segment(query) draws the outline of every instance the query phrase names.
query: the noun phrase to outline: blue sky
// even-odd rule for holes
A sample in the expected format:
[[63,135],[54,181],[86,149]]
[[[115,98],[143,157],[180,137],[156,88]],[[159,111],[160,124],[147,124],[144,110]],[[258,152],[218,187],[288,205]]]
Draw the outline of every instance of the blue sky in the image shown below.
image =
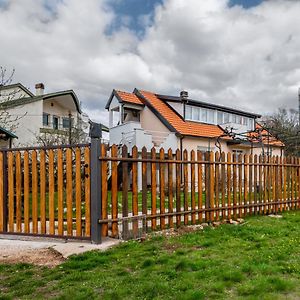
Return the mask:
[[[116,0],[111,2],[111,6],[118,15],[129,16],[131,21],[127,24],[129,28],[137,32],[142,33],[144,28],[140,20],[139,16],[152,14],[154,10],[156,5],[161,4],[164,0]],[[243,6],[245,8],[250,8],[258,5],[264,0],[230,0],[229,4],[230,6],[239,5]],[[120,23],[114,25],[119,28]]]

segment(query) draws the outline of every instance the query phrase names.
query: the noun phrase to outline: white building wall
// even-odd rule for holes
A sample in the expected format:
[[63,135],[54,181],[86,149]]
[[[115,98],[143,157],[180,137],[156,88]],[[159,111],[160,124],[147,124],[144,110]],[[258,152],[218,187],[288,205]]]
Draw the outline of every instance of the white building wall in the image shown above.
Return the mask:
[[23,90],[17,87],[15,88],[10,88],[4,89],[0,91],[0,102],[10,100],[14,100],[26,97],[31,97],[30,95]]
[[24,146],[29,146],[37,144],[36,138],[39,133],[39,130],[42,126],[42,114],[43,112],[42,101],[36,101],[22,106],[18,106],[11,108],[8,110],[13,119],[15,115],[21,117],[17,122],[18,126],[14,133],[18,136],[18,139],[13,139],[13,147]]

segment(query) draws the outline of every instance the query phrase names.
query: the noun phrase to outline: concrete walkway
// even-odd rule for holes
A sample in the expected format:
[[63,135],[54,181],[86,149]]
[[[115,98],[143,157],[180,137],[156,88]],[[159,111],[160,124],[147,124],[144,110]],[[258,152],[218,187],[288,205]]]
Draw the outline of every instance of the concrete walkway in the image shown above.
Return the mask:
[[16,236],[0,235],[0,262],[5,263],[5,262],[9,263],[26,262],[40,265],[53,266],[57,265],[73,254],[78,254],[94,250],[104,251],[120,243],[122,241],[115,239],[107,238],[106,237],[100,245],[93,244],[89,241],[76,241],[78,240],[67,241],[59,239],[54,239],[34,237],[35,238],[20,236]]

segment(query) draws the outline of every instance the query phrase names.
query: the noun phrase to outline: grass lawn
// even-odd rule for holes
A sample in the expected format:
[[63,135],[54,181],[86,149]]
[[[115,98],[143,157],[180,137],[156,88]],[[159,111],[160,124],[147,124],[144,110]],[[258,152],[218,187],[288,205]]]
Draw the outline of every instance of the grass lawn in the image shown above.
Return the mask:
[[294,212],[283,213],[283,218],[279,219],[262,216],[248,218],[243,226],[225,225],[215,228],[205,228],[205,230],[168,238],[162,237],[154,237],[142,243],[133,241],[124,243],[117,247],[104,253],[92,252],[72,257],[63,264],[53,269],[24,264],[10,265],[0,265],[0,299],[21,298],[31,299],[36,298],[85,299],[227,299],[300,299],[300,212]]

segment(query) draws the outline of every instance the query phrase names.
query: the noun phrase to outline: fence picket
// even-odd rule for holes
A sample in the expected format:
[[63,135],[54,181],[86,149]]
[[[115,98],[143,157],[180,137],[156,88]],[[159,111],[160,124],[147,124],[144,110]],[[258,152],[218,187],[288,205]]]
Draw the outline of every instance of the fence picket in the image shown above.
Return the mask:
[[[168,163],[168,211],[169,213],[173,213],[173,165],[172,163]],[[173,220],[173,216],[169,216],[168,221],[169,228],[173,228],[174,227]],[[168,158],[169,160],[173,160],[173,158],[172,149],[168,149]]]
[[[254,171],[253,169],[254,176],[254,180],[253,184],[254,188],[254,204],[256,204],[257,205],[259,202],[257,190],[258,190],[257,182],[258,178],[257,180],[258,173],[257,175],[257,168],[258,158],[256,154],[254,156]],[[258,207],[259,206],[254,206],[254,213],[257,214],[259,209]]]
[[237,208],[236,210],[237,202],[237,168],[236,161],[237,163],[236,154],[231,155],[233,156],[233,207],[234,205],[233,214],[233,218],[236,219],[237,217]]
[[55,233],[55,208],[54,195],[55,191],[54,172],[54,152],[51,148],[48,153],[49,161],[49,207],[49,233],[52,235],[56,234]]
[[[183,167],[183,174],[184,186],[183,188],[184,192],[183,197],[184,195],[184,211],[188,211],[188,186],[189,188],[188,181],[188,154],[187,150],[184,150],[183,153],[183,158],[184,162]],[[188,225],[188,223],[189,215],[186,213],[184,213],[184,225]]]
[[[181,223],[181,215],[179,214],[181,210],[181,168],[180,164],[176,163],[176,214],[177,212],[176,219],[176,226],[179,227],[180,227]],[[178,148],[176,151],[176,160],[180,160],[181,156],[180,151]]]
[[5,202],[6,200],[4,194],[4,180],[5,180],[4,176],[5,176],[3,171],[4,171],[5,166],[4,165],[4,158],[5,152],[0,152],[0,232],[2,232],[4,231],[5,223],[4,225],[5,219]]
[[227,155],[227,203],[228,219],[230,219],[232,218],[231,201],[231,174],[232,176],[231,167],[231,153],[228,152]]
[[[142,164],[142,214],[146,216],[146,218],[148,213],[147,196],[147,162],[143,161]],[[142,159],[147,159],[147,151],[146,147],[143,147],[142,150]],[[147,223],[147,219],[143,219],[143,229],[146,230],[148,226]]]
[[[221,170],[221,197],[222,207],[224,208],[226,204],[225,203],[225,196],[226,180],[225,163],[225,154],[223,151],[221,154],[221,163],[222,161]],[[226,219],[226,209],[223,209],[222,212],[222,219]]]
[[46,233],[46,165],[45,150],[41,150],[40,153],[40,169],[39,167],[40,173],[40,179],[39,183],[40,187],[40,215],[41,229],[41,233],[44,234]]
[[219,209],[218,211],[219,205],[219,163],[218,163],[220,159],[220,155],[218,151],[215,154],[215,205],[217,209],[216,212],[216,219],[219,220]]
[[63,212],[64,207],[63,180],[63,153],[62,149],[58,149],[57,152],[57,191],[58,211],[58,234],[63,236],[64,232],[64,210]]
[[[90,170],[91,172],[90,163],[90,148],[85,146],[84,151],[85,171],[84,187],[85,199],[85,233],[86,237],[90,237],[91,233],[91,213],[90,192],[91,188],[90,183]],[[108,181],[105,181],[105,185],[102,185],[102,193],[105,189]],[[103,176],[102,179],[103,181]]]
[[30,210],[29,201],[29,158],[29,153],[28,151],[24,151],[24,231],[25,233],[29,233],[30,231],[30,226],[29,221],[30,223],[30,219],[29,208]]
[[[128,177],[128,162],[123,160],[122,165],[122,169],[123,167],[122,174],[122,215],[124,218],[128,217],[128,184],[129,186]],[[129,233],[128,222],[126,219],[123,222],[123,235],[126,239]],[[126,145],[122,145],[122,158],[127,158],[128,156],[128,149]],[[135,168],[133,166],[133,177],[132,181],[134,182],[135,178],[134,170]]]
[[8,152],[8,226],[9,224],[8,229],[10,232],[14,232],[14,156],[12,152]]
[[[250,154],[249,157],[249,205],[252,205],[253,201],[253,183],[252,185],[253,179],[253,154]],[[250,207],[249,210],[249,214],[251,215],[253,211],[253,207]]]
[[[249,163],[249,156],[250,155],[246,154],[244,156],[244,189],[244,195],[243,199],[244,205],[248,204],[248,195],[249,197],[248,188],[248,181]],[[244,208],[244,216],[247,212],[247,208]],[[249,210],[251,209],[250,207]]]
[[[107,220],[108,216],[108,191],[107,182],[108,162],[103,160],[101,169],[102,167],[101,173],[102,173],[101,177],[102,181],[101,183],[102,189],[102,218]],[[102,226],[102,236],[106,237],[107,235],[108,237],[108,223],[103,223]],[[106,156],[107,158],[107,150],[105,145],[101,143],[101,156],[105,158]],[[85,169],[87,170],[90,169],[90,153],[88,157],[87,158],[87,153],[85,158],[87,166],[89,167]],[[91,151],[87,148],[86,147],[87,151]],[[87,183],[87,178],[86,180],[86,185]],[[88,159],[88,163],[87,164],[87,159]],[[89,179],[89,183],[90,185],[90,181]]]
[[[242,180],[243,180],[242,176],[243,172],[242,173],[243,164],[242,166],[243,160],[243,155],[241,154],[239,154],[238,159],[239,164],[238,165],[238,191],[239,195],[238,199],[239,211],[238,209],[239,215],[240,219],[241,218],[243,214],[243,209],[242,207],[243,203],[243,191],[242,186],[243,188]],[[247,210],[247,208],[244,209],[245,210]]]
[[81,175],[81,150],[78,146],[75,151],[75,188],[76,196],[75,194],[76,200],[76,208],[75,206],[76,212],[76,236],[79,237],[82,235],[82,222],[81,203],[81,193],[82,189],[81,184],[82,186]]
[[[137,162],[133,162],[132,167],[132,208],[133,216],[137,216],[138,214],[138,164]],[[133,236],[136,237],[138,236],[138,220],[133,220]],[[138,157],[138,150],[136,146],[135,145],[132,149],[132,157],[133,159],[137,159]]]
[[[199,151],[197,151],[197,158],[198,176],[198,210],[204,209],[203,208],[203,190],[202,181],[203,179],[202,164],[201,162],[203,158],[203,153]],[[198,220],[201,224],[203,217],[203,213],[204,212],[200,211],[198,213]]]
[[[159,162],[159,177],[160,201],[160,214],[164,214],[165,212],[165,167],[164,163]],[[163,216],[161,217],[160,218],[160,227],[161,229],[165,229],[165,217]],[[164,150],[162,147],[159,152],[159,156],[160,160],[164,160],[165,156]]]
[[[156,164],[157,163],[153,162],[151,164],[151,212],[152,216],[157,214],[156,213],[157,209],[156,208]],[[155,230],[156,228],[156,219],[157,218],[153,217],[151,219],[151,224],[152,230]],[[154,160],[156,159],[156,151],[154,147],[151,150],[151,159]]]
[[[72,165],[72,149],[67,149],[66,152],[66,189],[67,219],[67,235],[72,236],[73,234],[73,191],[72,178],[73,174]],[[50,156],[49,159],[50,161]]]
[[17,151],[16,153],[15,162],[16,190],[16,230],[17,232],[21,232],[22,230],[22,212],[21,193],[22,189],[21,182],[21,155],[20,151]]
[[[195,195],[195,163],[191,163],[191,208],[192,210],[193,211],[196,209]],[[193,212],[192,212],[191,217],[191,222],[192,224],[196,224],[196,216],[195,212]],[[195,161],[195,152],[193,149],[191,152],[191,161]]]
[[31,155],[32,165],[32,232],[34,233],[38,233],[38,184],[37,165],[37,151],[33,150]]
[[[111,195],[112,215],[112,219],[117,219],[118,217],[118,167],[118,162],[116,161],[112,161],[112,175],[111,183],[112,181]],[[118,235],[118,222],[113,220],[112,225],[112,237],[117,237]],[[117,147],[118,146],[114,145],[111,148],[111,157],[113,158],[117,158]]]

